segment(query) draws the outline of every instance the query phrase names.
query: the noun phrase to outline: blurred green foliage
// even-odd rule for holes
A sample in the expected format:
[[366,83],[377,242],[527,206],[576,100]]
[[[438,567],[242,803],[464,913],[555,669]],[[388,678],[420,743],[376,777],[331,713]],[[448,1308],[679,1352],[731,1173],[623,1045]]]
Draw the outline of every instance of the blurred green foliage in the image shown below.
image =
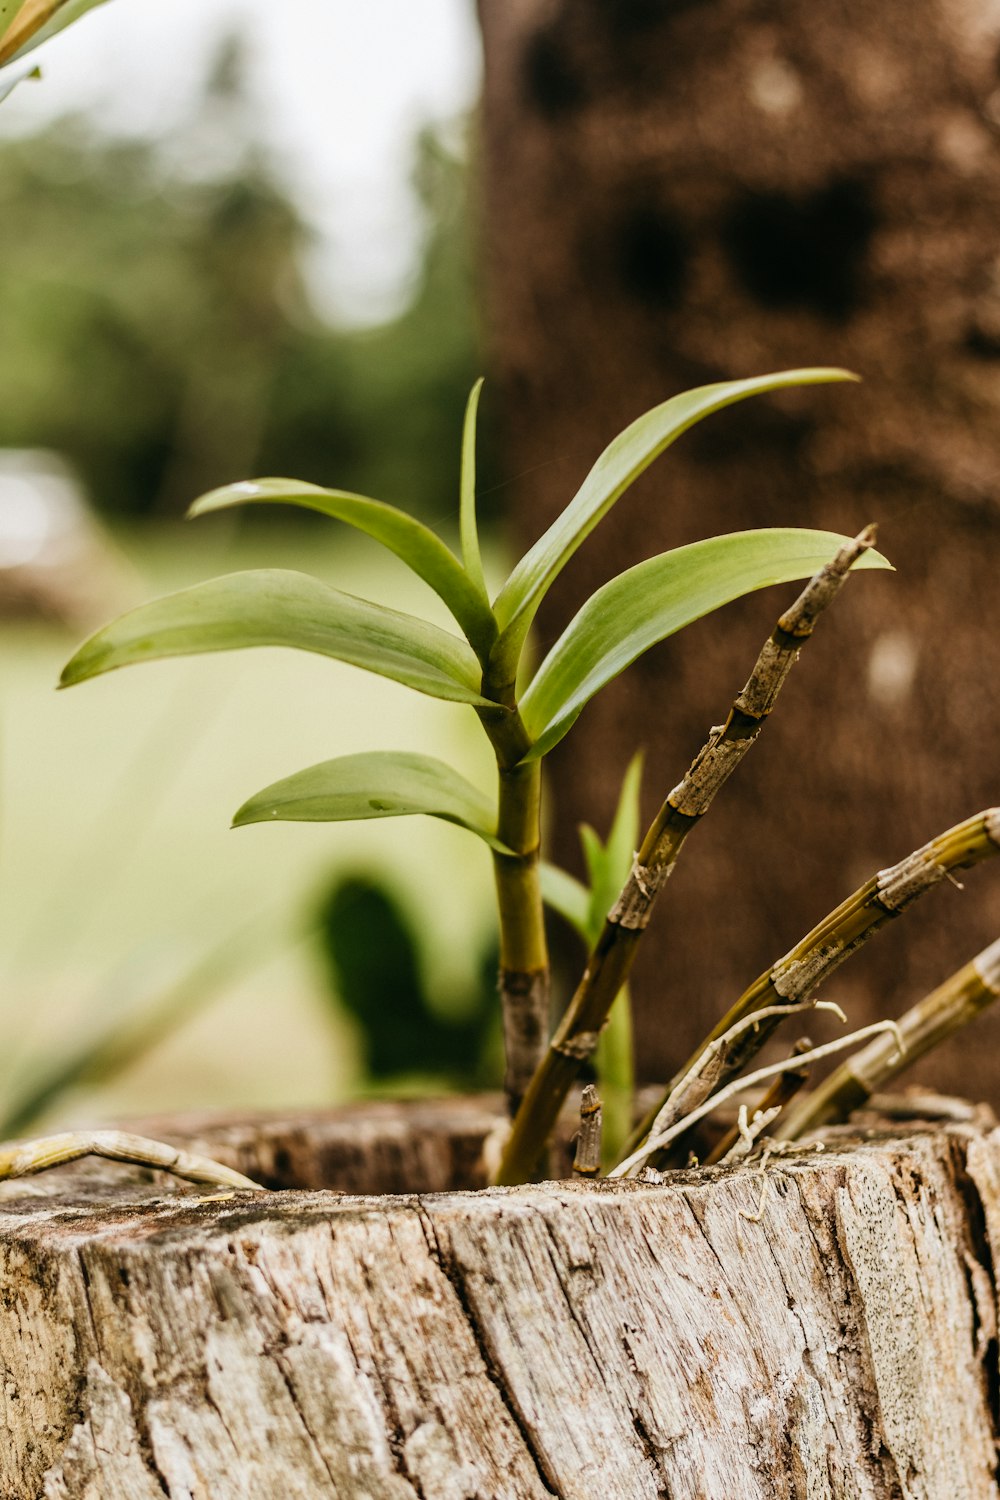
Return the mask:
[[366,1070],[373,1081],[444,1079],[456,1087],[498,1086],[502,1067],[502,1046],[497,1001],[498,950],[495,942],[479,956],[477,983],[472,986],[461,1014],[447,1014],[434,1004],[425,979],[422,946],[417,930],[404,908],[383,883],[360,874],[337,879],[322,902],[319,916],[322,949],[336,995],[359,1026]]
[[101,511],[129,516],[178,514],[198,493],[252,473],[284,473],[373,495],[438,519],[456,509],[455,486],[443,486],[441,454],[452,454],[468,390],[480,369],[473,307],[464,148],[427,129],[416,143],[415,183],[424,215],[422,257],[407,309],[384,327],[359,332],[330,329],[310,307],[299,270],[309,231],[255,135],[254,114],[243,91],[238,51],[224,53],[196,112],[165,142],[120,142],[97,136],[85,120],[64,120],[41,136],[0,140],[0,446],[54,448],[73,462]]

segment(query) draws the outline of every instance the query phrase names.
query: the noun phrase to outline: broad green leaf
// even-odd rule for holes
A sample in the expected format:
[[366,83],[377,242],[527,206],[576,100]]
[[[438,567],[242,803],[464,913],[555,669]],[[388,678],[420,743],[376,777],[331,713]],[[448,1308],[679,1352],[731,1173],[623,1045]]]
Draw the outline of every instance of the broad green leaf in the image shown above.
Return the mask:
[[234,826],[273,821],[344,821],[424,814],[434,816],[466,828],[497,849],[507,853],[496,837],[497,813],[489,798],[440,760],[422,754],[390,751],[350,755],[318,764],[271,785],[247,801],[234,816]]
[[476,443],[478,407],[483,381],[481,377],[473,387],[468,400],[463,427],[460,491],[460,540],[465,571],[488,608],[488,597],[481,559],[476,512]]
[[106,0],[0,0],[0,66],[36,47],[98,5],[103,4]]
[[[589,699],[648,648],[729,601],[770,584],[809,577],[833,557],[846,538],[827,532],[777,528],[736,533],[705,540],[650,558],[608,582],[587,601],[543,660],[520,703],[521,716],[534,743],[528,759],[543,754],[562,738]],[[855,568],[889,568],[882,554],[869,550],[857,561]]]
[[362,530],[397,555],[443,599],[479,655],[485,659],[498,631],[484,589],[481,594],[444,542],[423,523],[390,505],[346,492],[326,489],[301,481],[282,478],[267,478],[238,483],[212,491],[193,503],[188,514],[192,516],[243,504],[267,503],[294,505],[314,510]]
[[63,670],[60,685],[64,687],[123,666],[152,659],[257,646],[287,646],[315,652],[370,670],[438,698],[480,706],[485,702],[478,693],[479,667],[469,647],[455,636],[421,620],[337,591],[307,575],[281,570],[253,570],[224,576],[152,602],[123,616],[87,640]]
[[511,677],[531,621],[546,590],[575,551],[635,479],[682,434],[701,419],[747,397],[787,387],[857,379],[849,372],[840,369],[812,368],[777,373],[749,379],[717,383],[682,393],[645,413],[617,436],[598,458],[573,500],[516,566],[493,604],[501,635],[495,653]]
[[583,883],[559,867],[542,860],[539,867],[540,884],[543,901],[567,922],[589,946],[589,913],[591,893]]

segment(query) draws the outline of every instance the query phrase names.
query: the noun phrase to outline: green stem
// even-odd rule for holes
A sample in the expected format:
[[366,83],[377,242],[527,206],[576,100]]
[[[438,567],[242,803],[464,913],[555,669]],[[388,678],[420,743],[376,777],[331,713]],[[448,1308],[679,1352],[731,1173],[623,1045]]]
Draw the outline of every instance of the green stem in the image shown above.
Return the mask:
[[[548,1032],[549,1000],[549,965],[539,871],[541,768],[540,760],[519,763],[531,743],[515,707],[482,711],[481,718],[496,753],[498,768],[498,837],[511,853],[493,852],[500,932],[500,988],[506,1059],[505,1088],[511,1115],[517,1112],[529,1081],[544,1054]],[[490,696],[488,683],[484,680],[484,695]]]
[[635,1091],[632,1018],[629,991],[626,985],[616,998],[596,1049],[594,1060],[602,1106],[602,1159],[606,1167],[618,1160],[632,1127]]

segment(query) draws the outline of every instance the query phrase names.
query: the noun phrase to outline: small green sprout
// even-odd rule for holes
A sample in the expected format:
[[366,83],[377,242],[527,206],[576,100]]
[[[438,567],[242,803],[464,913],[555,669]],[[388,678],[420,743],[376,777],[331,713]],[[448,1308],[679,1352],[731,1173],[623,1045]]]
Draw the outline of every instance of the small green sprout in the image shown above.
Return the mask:
[[[596,947],[607,914],[625,884],[640,840],[640,787],[642,771],[642,753],[635,754],[627,769],[606,843],[590,825],[584,824],[579,829],[587,876],[586,884],[559,868],[543,860],[540,871],[543,901],[576,931],[588,955]],[[624,984],[616,997],[594,1052],[594,1067],[600,1084],[602,1107],[602,1156],[606,1163],[614,1163],[631,1132],[635,1090],[631,1011],[628,986]]]

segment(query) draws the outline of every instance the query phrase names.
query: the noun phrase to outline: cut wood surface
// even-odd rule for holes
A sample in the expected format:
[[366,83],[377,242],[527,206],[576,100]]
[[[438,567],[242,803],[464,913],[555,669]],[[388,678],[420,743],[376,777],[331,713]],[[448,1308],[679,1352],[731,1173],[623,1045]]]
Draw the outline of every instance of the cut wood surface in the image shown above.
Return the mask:
[[[0,1201],[0,1357],[7,1442],[0,1446],[2,1500],[288,1500],[330,1496],[386,1500],[517,1500],[544,1497],[698,1500],[846,1497],[996,1498],[997,1371],[995,1254],[1000,1246],[1000,1132],[965,1124],[843,1141],[755,1166],[676,1173],[660,1184],[552,1182],[522,1188],[429,1192],[443,1168],[475,1178],[478,1146],[503,1117],[491,1103],[417,1107],[383,1106],[326,1117],[173,1121],[170,1135],[256,1176],[321,1159],[324,1188],[252,1195],[207,1193],[111,1164],[76,1166],[4,1188]],[[361,1149],[373,1189],[392,1181],[391,1196],[355,1196],[333,1190],[353,1185]]]

